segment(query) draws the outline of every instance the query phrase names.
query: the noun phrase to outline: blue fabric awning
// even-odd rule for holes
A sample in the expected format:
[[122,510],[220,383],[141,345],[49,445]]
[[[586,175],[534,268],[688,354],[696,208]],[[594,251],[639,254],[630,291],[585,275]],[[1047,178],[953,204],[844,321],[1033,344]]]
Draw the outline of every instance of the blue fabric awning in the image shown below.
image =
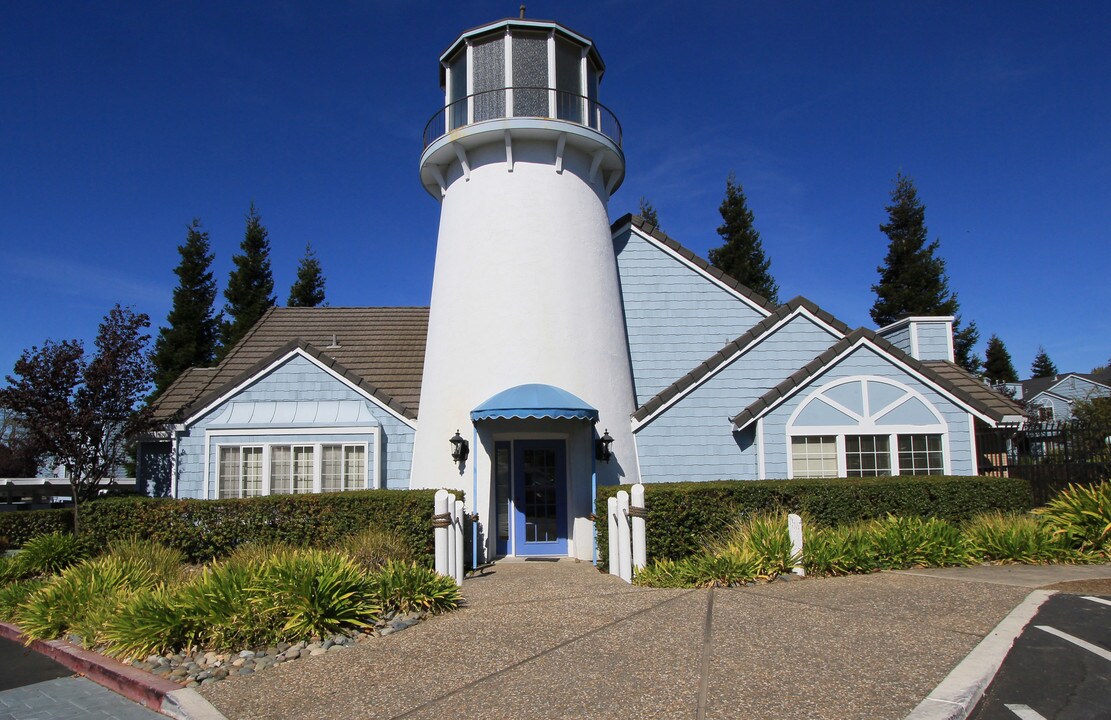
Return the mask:
[[502,391],[482,403],[471,412],[472,421],[496,419],[580,419],[598,422],[598,411],[573,394],[554,386],[543,384],[524,384]]

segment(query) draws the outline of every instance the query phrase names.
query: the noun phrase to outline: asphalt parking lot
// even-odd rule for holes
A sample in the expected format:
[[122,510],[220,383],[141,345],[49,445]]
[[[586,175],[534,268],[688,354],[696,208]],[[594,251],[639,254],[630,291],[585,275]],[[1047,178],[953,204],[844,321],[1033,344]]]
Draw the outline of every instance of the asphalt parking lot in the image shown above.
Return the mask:
[[1111,596],[1090,596],[1059,594],[1048,599],[1017,639],[980,702],[969,717],[973,720],[1093,720],[1111,717]]

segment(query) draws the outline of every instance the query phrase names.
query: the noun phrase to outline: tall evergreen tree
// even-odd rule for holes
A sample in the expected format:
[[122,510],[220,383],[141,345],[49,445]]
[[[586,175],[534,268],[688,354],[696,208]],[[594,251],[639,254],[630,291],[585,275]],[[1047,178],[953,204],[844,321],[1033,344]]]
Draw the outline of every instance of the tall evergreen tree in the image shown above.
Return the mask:
[[659,224],[657,212],[652,203],[646,198],[642,196],[639,201],[639,209],[638,214],[647,222],[655,226],[659,229]]
[[1056,366],[1049,357],[1043,346],[1039,346],[1038,352],[1031,366],[1031,378],[1042,378],[1053,377],[1058,374],[1058,370]]
[[188,227],[186,241],[178,247],[180,261],[174,272],[178,278],[178,284],[173,293],[172,306],[165,325],[160,331],[151,357],[154,368],[155,395],[160,394],[185,370],[194,366],[207,366],[214,361],[220,321],[214,314],[214,304],[217,290],[211,269],[214,256],[210,251],[209,235],[202,230],[199,219],[194,218]]
[[270,307],[274,307],[276,299],[273,295],[274,286],[269,256],[270,248],[267,231],[263,225],[255,205],[252,201],[246,220],[245,236],[240,246],[242,253],[233,257],[234,266],[224,293],[226,304],[224,312],[225,318],[221,325],[221,346],[219,352],[221,358],[235,345]]
[[287,303],[288,307],[315,307],[324,303],[325,297],[325,280],[320,263],[312,249],[311,244],[307,243],[304,255],[299,263],[295,282],[291,288]]
[[1019,380],[1010,355],[1001,339],[997,335],[993,334],[988,341],[985,354],[984,373],[985,378],[993,383],[1013,383]]
[[736,182],[735,173],[728,176],[725,196],[719,210],[724,222],[716,231],[724,242],[722,246],[709,250],[709,259],[712,265],[733,277],[739,282],[767,299],[774,304],[778,304],[778,286],[770,273],[770,260],[765,257],[759,233],[754,226],[754,215],[748,207],[742,186]]
[[871,288],[876,294],[876,300],[871,310],[871,317],[878,326],[884,326],[909,315],[952,315],[956,318],[953,326],[955,359],[965,369],[974,373],[979,371],[981,362],[973,349],[980,336],[974,321],[962,328],[957,294],[950,290],[944,259],[935,255],[939,247],[939,241],[928,242],[924,205],[920,202],[913,180],[898,173],[891,194],[892,205],[885,206],[890,219],[879,228],[890,240],[884,264],[876,268],[881,280]]

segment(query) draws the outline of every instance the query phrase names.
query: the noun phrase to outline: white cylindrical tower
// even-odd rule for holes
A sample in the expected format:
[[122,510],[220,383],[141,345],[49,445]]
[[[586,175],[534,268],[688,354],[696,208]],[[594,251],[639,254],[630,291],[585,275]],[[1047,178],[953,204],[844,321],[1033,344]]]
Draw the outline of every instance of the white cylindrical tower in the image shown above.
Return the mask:
[[[635,408],[630,361],[607,204],[625,175],[619,122],[596,98],[604,66],[591,40],[554,22],[509,19],[473,29],[460,36],[440,58],[446,105],[428,124],[420,167],[422,184],[442,204],[411,488],[456,487],[465,491],[468,509],[478,512],[488,554],[571,554],[590,558],[591,473],[596,467],[599,484],[639,481],[629,417]],[[573,413],[551,408],[504,408],[471,418],[482,402],[522,384],[532,388],[531,398],[564,398],[536,386],[557,388],[596,412]],[[453,461],[449,440],[458,429],[473,447],[466,462]],[[608,462],[596,440],[607,428],[613,440]],[[508,392],[509,403],[545,403]]]

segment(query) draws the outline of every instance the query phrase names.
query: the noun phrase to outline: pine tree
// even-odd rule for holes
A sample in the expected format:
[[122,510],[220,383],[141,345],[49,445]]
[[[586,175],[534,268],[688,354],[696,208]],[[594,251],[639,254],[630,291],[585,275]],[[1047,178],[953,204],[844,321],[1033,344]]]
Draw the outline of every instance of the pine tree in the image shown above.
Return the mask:
[[993,334],[988,341],[985,354],[984,371],[985,378],[993,383],[1013,383],[1019,380],[1010,355],[1001,339],[997,335]]
[[306,243],[305,256],[300,260],[295,281],[291,289],[287,303],[288,307],[315,307],[324,303],[325,297],[325,280],[320,263],[312,249],[310,244]]
[[642,196],[639,201],[639,210],[638,214],[648,223],[650,223],[660,230],[657,212],[652,203]]
[[211,269],[214,256],[210,251],[209,235],[202,230],[199,219],[194,218],[188,227],[186,241],[178,247],[180,261],[174,272],[178,278],[178,284],[173,293],[172,306],[165,325],[160,331],[151,357],[154,368],[155,395],[161,394],[183,371],[194,366],[207,366],[214,361],[220,321],[214,314],[216,286]]
[[1058,374],[1058,370],[1056,366],[1049,357],[1043,346],[1039,346],[1038,352],[1031,366],[1031,378],[1044,378],[1053,377]]
[[736,182],[735,174],[731,173],[727,181],[725,197],[719,209],[724,222],[716,231],[724,242],[723,246],[709,250],[709,260],[713,265],[774,304],[778,304],[778,287],[769,271],[771,261],[765,257],[759,233],[753,225],[754,215],[748,207],[742,186]]
[[925,219],[925,208],[919,199],[913,181],[900,173],[896,177],[891,194],[892,205],[885,206],[890,220],[879,228],[890,240],[884,264],[876,268],[881,280],[871,288],[877,295],[871,311],[872,320],[881,327],[911,315],[951,315],[955,317],[953,329],[955,361],[969,372],[977,373],[982,363],[973,349],[980,336],[974,321],[962,328],[957,294],[950,290],[943,259],[935,255],[939,247],[939,240],[929,242]]
[[253,201],[246,219],[245,237],[241,244],[242,253],[233,257],[234,265],[224,295],[227,301],[224,312],[225,318],[221,325],[221,346],[219,353],[221,358],[236,344],[269,308],[275,305],[276,298],[272,295],[274,286],[269,257],[270,248],[267,231],[261,223],[261,218]]

